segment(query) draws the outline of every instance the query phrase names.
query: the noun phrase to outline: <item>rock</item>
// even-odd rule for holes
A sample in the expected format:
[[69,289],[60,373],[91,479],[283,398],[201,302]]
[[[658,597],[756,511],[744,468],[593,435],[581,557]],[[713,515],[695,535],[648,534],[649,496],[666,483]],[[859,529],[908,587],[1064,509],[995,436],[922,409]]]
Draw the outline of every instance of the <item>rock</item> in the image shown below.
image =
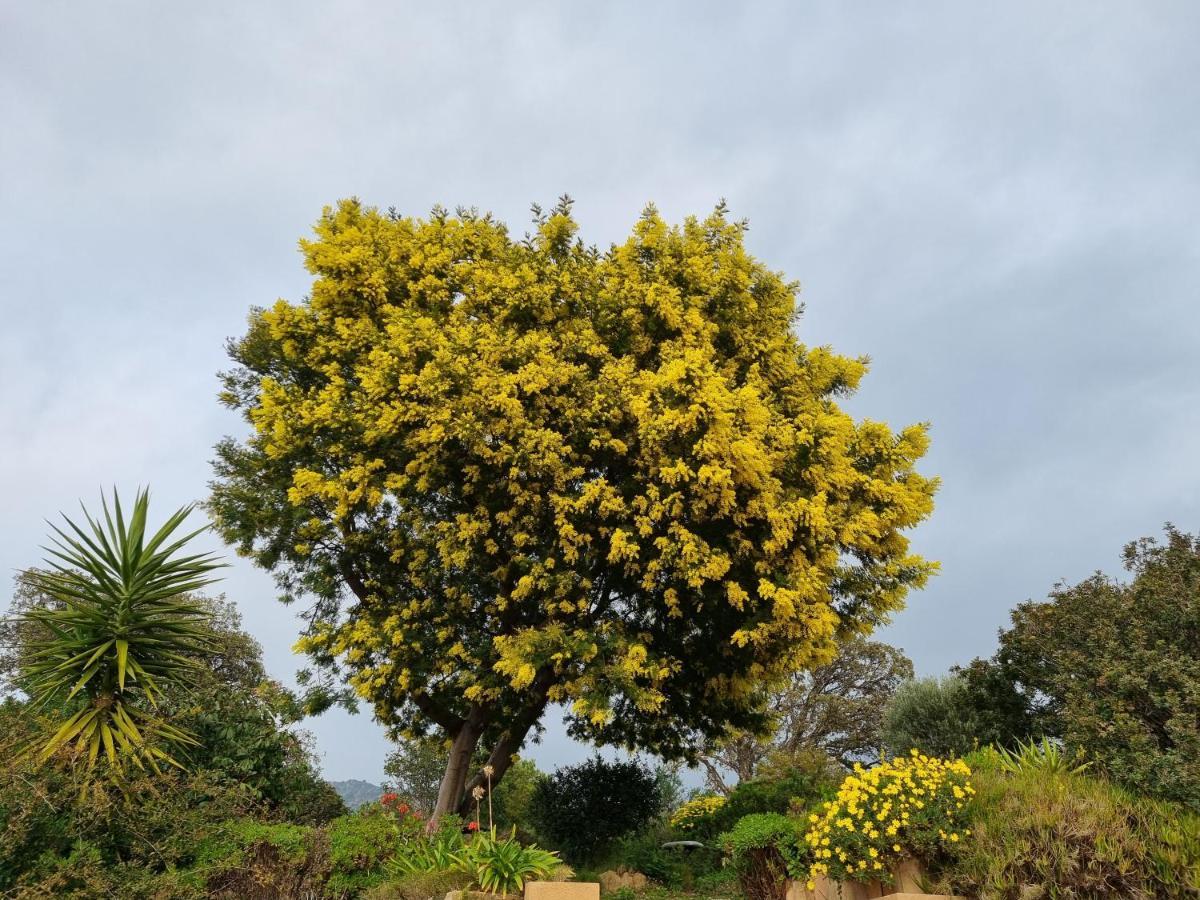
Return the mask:
[[648,883],[648,879],[642,872],[622,870],[609,870],[600,874],[598,878],[601,892],[607,894],[626,887],[636,891],[644,890]]

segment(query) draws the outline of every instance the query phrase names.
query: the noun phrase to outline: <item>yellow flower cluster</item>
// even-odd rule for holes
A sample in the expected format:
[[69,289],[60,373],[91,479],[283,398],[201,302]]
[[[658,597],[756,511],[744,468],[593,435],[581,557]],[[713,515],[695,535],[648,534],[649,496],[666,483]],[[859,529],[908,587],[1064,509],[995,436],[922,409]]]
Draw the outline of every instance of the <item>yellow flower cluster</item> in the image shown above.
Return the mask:
[[810,890],[818,874],[842,880],[889,880],[892,865],[908,854],[928,853],[945,844],[958,842],[971,831],[962,827],[964,806],[975,792],[970,783],[971,770],[963,760],[934,759],[912,749],[909,756],[887,760],[868,770],[859,765],[842,783],[835,800],[824,804],[823,814],[811,814],[804,840],[810,859]]
[[705,795],[692,800],[679,807],[672,815],[670,819],[670,825],[674,828],[681,830],[691,830],[703,820],[711,816],[724,807],[726,803],[726,797],[714,795]]

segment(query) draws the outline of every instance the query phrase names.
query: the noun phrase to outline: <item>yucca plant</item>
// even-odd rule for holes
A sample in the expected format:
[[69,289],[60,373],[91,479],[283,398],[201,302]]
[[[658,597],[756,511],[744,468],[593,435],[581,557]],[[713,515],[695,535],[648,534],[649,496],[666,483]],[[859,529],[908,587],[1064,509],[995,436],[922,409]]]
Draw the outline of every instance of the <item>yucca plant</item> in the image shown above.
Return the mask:
[[182,684],[203,655],[213,650],[205,608],[189,600],[187,594],[214,582],[209,573],[222,565],[212,554],[180,554],[186,543],[205,529],[175,536],[194,507],[186,505],[171,516],[152,536],[147,537],[148,490],[139,491],[127,522],[115,489],[111,507],[102,495],[103,523],[83,509],[85,527],[64,516],[65,528],[54,526],[46,569],[31,572],[30,581],[53,602],[25,613],[32,635],[21,675],[35,710],[58,710],[61,720],[45,744],[30,749],[42,763],[71,744],[91,769],[101,752],[113,770],[120,773],[125,761],[158,772],[160,762],[182,767],[162,746],[196,744],[193,737],[155,714],[167,684]]

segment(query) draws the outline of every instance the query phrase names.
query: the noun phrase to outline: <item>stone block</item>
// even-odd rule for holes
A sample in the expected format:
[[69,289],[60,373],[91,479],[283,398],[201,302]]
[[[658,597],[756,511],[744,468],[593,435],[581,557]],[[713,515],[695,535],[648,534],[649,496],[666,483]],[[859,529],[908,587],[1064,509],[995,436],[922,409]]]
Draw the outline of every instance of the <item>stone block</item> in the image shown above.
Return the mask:
[[600,884],[596,882],[563,882],[531,881],[526,883],[524,895],[525,900],[599,900],[600,894]]

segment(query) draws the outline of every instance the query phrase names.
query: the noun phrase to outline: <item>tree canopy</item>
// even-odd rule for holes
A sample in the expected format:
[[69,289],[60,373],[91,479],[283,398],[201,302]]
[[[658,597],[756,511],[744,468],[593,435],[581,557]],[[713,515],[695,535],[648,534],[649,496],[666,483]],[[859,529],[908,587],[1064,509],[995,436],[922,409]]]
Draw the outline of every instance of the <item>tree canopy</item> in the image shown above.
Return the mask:
[[1167,526],[1163,541],[1145,537],[1124,547],[1124,564],[1133,577],[1126,583],[1099,572],[1075,585],[1058,584],[1045,601],[1023,603],[1012,612],[1012,627],[1000,633],[1000,650],[989,663],[975,662],[971,669],[1007,680],[1024,700],[1032,731],[1053,735],[1083,751],[1115,779],[1142,793],[1188,803],[1200,810],[1200,538]]
[[499,775],[550,702],[565,704],[575,735],[679,757],[693,755],[700,739],[763,724],[763,686],[832,657],[837,637],[871,630],[927,579],[933,565],[911,552],[905,531],[930,514],[936,482],[914,470],[928,443],[926,429],[855,420],[836,403],[856,389],[867,363],[798,342],[796,286],[745,251],[745,223],[730,220],[724,208],[672,228],[650,207],[624,242],[602,252],[581,242],[565,199],[518,241],[494,218],[468,210],[411,218],[346,201],[326,210],[301,249],[314,280],[309,298],[252,311],[248,332],[228,347],[236,366],[224,376],[224,402],[244,415],[252,432],[218,445],[210,509],[225,538],[276,575],[286,598],[309,596],[311,626],[299,645],[322,667],[338,667],[395,733],[419,734],[436,725],[454,740],[439,808],[460,804],[472,750],[482,738]]

